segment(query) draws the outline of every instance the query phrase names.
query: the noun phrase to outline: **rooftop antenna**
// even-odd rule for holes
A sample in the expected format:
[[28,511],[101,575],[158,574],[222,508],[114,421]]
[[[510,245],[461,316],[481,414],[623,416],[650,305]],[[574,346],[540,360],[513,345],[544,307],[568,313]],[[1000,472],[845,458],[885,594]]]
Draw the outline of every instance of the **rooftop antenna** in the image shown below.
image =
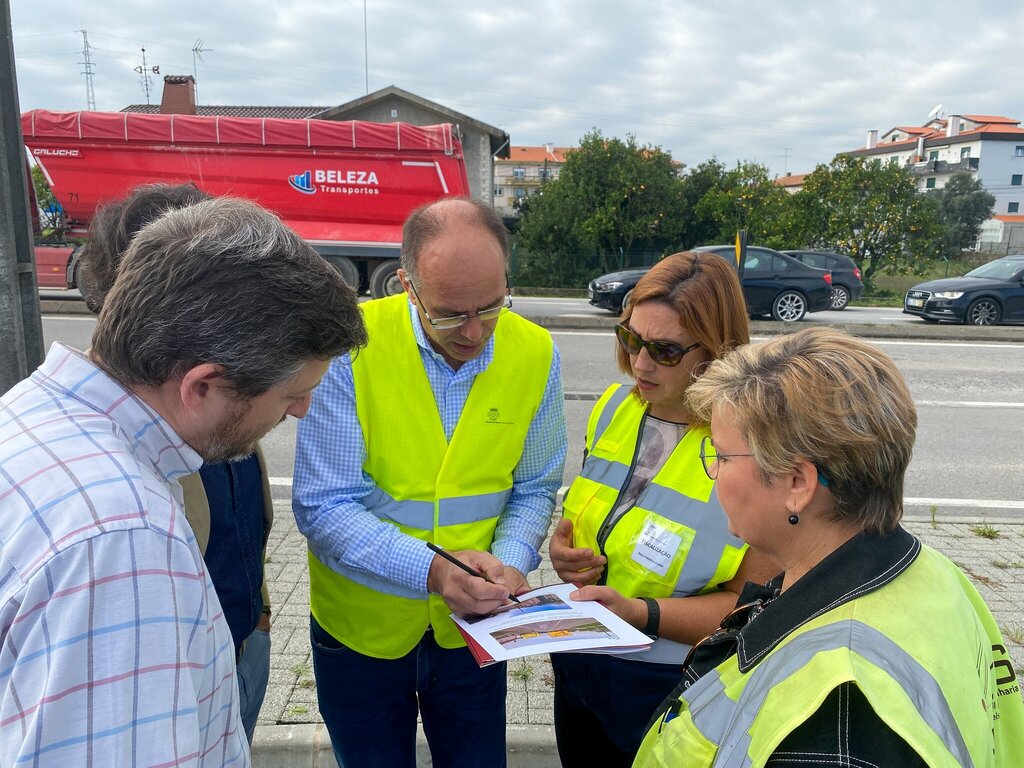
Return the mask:
[[83,60],[81,63],[83,67],[81,74],[85,75],[86,79],[87,99],[87,110],[94,111],[96,110],[93,79],[94,72],[93,71],[94,64],[91,60],[91,49],[86,30],[76,30],[80,32],[83,38],[83,51],[82,49]]
[[142,57],[142,64],[133,69],[140,74],[140,80],[146,96],[146,104],[150,105],[150,99],[151,85],[149,73],[159,75],[160,71],[159,66],[148,67],[145,54],[145,48],[141,47]]
[[928,114],[928,118],[929,120],[940,117],[943,105],[939,102]]
[[788,158],[793,148],[788,147],[784,147],[782,156],[784,159],[784,176],[788,176]]
[[192,49],[194,78],[195,86],[196,105],[198,106],[199,102],[198,97],[198,81],[196,64],[197,56],[199,60],[203,60],[202,53],[207,52],[213,52],[215,49],[208,49],[203,47],[204,43],[203,39],[198,39]]

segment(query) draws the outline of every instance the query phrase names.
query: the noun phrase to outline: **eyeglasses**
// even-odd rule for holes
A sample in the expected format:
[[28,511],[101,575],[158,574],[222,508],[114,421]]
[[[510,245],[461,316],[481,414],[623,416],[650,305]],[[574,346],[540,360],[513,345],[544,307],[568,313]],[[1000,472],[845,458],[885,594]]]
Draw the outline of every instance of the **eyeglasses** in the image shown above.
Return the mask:
[[736,457],[749,457],[753,455],[748,453],[736,454],[718,454],[714,445],[710,437],[704,436],[700,445],[699,454],[704,470],[710,479],[716,480],[719,473],[719,460],[727,460]]
[[687,353],[701,346],[698,342],[684,347],[671,342],[655,341],[647,341],[634,332],[623,324],[615,325],[615,332],[618,343],[630,355],[638,355],[642,349],[646,349],[654,362],[660,366],[671,367],[678,365]]
[[[730,454],[718,454],[710,437],[704,436],[700,445],[699,454],[704,470],[709,478],[713,480],[717,479],[719,472],[721,460],[727,460],[737,457],[749,457],[753,455],[748,453]],[[818,482],[827,488],[830,484],[830,480],[816,464]]]
[[449,330],[461,327],[473,316],[482,321],[494,319],[512,306],[511,296],[506,286],[506,294],[503,300],[498,304],[472,313],[438,318],[433,318],[425,307],[411,279],[407,281],[419,306],[433,329],[440,330]]

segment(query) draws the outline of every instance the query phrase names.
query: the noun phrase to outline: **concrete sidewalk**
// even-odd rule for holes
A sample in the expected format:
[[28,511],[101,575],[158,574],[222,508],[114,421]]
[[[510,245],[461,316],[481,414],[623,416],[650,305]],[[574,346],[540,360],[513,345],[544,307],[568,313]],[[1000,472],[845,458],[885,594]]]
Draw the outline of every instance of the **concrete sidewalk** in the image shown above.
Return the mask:
[[[253,752],[254,767],[334,766],[330,741],[318,713],[309,642],[308,586],[305,539],[297,531],[288,501],[277,501],[275,523],[268,548],[267,573],[274,611],[270,684],[257,728]],[[935,521],[919,517],[905,519],[905,526],[923,541],[948,556],[966,572],[979,589],[1002,628],[1018,675],[1024,668],[1024,618],[1020,613],[1024,597],[1024,522],[992,518],[976,517]],[[552,727],[553,688],[550,663],[545,655],[509,663],[507,711],[510,768],[559,766]],[[530,575],[531,584],[537,586],[558,581],[548,559],[545,545],[542,568]],[[418,765],[431,765],[421,733]]]

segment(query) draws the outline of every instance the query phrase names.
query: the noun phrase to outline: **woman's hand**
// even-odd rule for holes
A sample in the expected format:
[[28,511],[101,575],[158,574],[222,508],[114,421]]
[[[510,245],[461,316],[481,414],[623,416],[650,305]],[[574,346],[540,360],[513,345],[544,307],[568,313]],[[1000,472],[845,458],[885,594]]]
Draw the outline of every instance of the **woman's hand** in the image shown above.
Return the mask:
[[567,583],[573,583],[581,586],[595,583],[603,571],[607,561],[605,557],[596,554],[589,548],[577,548],[573,546],[573,523],[567,519],[562,519],[556,528],[549,543],[549,553],[552,564],[560,578]]
[[639,598],[626,598],[614,588],[605,586],[585,586],[570,595],[570,599],[579,601],[588,600],[597,601],[635,628],[642,630],[647,624],[648,616],[648,608],[646,602]]

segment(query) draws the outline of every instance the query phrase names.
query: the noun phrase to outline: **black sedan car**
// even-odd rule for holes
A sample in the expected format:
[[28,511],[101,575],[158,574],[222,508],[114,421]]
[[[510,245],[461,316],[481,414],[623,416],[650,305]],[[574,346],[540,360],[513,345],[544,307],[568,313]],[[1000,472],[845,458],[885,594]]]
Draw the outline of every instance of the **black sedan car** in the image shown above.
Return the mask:
[[1024,322],[1024,253],[1001,258],[978,267],[961,277],[937,279],[916,285],[907,292],[904,303],[904,313],[918,316],[927,322],[950,321],[975,325],[1015,324]]
[[850,301],[859,299],[863,293],[864,287],[861,277],[861,271],[849,256],[832,252],[801,250],[786,250],[782,252],[810,266],[829,270],[832,274],[831,310],[844,310]]
[[[741,281],[750,317],[770,315],[777,320],[790,322],[802,319],[806,313],[829,309],[831,299],[831,276],[829,272],[807,266],[792,258],[774,250],[758,247],[747,247],[744,273]],[[633,269],[600,276],[591,281],[588,288],[588,294],[591,304],[618,314],[629,298],[629,293],[648,269]],[[713,253],[735,264],[735,248],[730,245],[701,246],[692,250]]]

